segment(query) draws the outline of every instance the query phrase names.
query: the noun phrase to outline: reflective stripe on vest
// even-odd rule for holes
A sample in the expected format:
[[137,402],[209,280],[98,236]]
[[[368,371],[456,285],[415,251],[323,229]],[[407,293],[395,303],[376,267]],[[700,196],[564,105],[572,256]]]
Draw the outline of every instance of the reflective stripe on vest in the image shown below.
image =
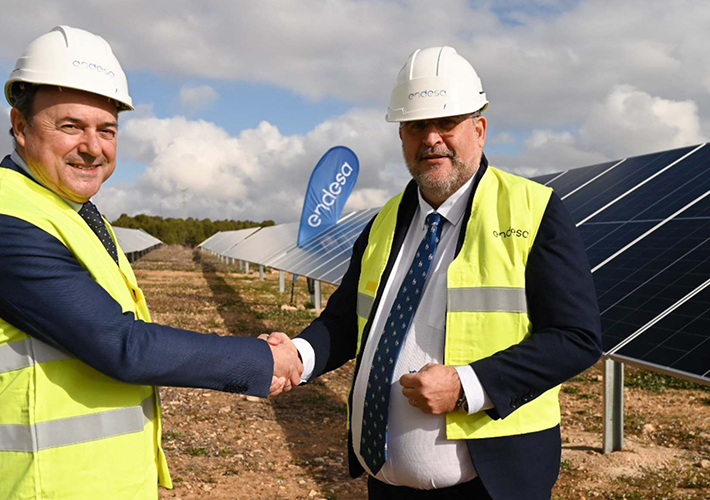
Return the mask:
[[451,312],[498,312],[527,313],[527,304],[525,290],[524,288],[505,287],[471,287],[469,288],[452,288],[448,289],[448,310]]
[[[524,288],[504,287],[473,287],[469,288],[458,288],[448,289],[448,311],[453,312],[498,312],[527,313],[526,293]],[[365,319],[369,318],[375,298],[359,291],[357,298],[357,314]]]
[[103,439],[111,437],[143,431],[145,425],[155,417],[155,404],[153,396],[144,400],[141,405],[74,417],[42,422],[32,425],[5,424],[0,426],[0,451],[29,452],[36,452],[42,450]]
[[370,313],[372,308],[374,304],[375,298],[366,294],[359,292],[357,296],[357,314],[365,319],[369,318]]
[[7,344],[0,345],[0,374],[32,366],[36,363],[41,363],[59,360],[69,359],[73,357],[67,353],[53,347],[45,343],[32,338],[27,338]]

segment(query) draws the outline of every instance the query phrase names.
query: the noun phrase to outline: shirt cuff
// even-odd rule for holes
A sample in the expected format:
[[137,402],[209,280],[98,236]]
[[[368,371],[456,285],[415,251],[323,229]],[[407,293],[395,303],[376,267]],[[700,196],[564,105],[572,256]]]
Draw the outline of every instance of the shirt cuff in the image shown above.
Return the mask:
[[307,340],[300,338],[293,339],[293,343],[299,352],[304,369],[304,370],[301,376],[301,383],[305,383],[309,380],[313,373],[315,365],[315,353],[313,348]]
[[485,391],[474,369],[469,365],[454,366],[458,373],[468,404],[469,409],[468,414],[473,414],[482,410],[493,408],[494,406],[491,400]]

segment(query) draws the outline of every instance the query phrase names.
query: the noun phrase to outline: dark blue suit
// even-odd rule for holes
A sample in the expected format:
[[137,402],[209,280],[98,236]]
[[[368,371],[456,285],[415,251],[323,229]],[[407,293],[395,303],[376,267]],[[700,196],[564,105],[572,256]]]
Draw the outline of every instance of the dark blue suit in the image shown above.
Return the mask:
[[[120,305],[91,276],[68,249],[56,238],[26,221],[6,215],[0,215],[0,317],[33,337],[71,353],[97,370],[126,383],[208,388],[222,391],[243,393],[263,397],[268,396],[273,370],[273,358],[266,342],[255,338],[208,335],[137,320],[132,313],[123,313]],[[0,168],[7,168],[26,175],[8,156],[0,163]]]
[[[554,192],[546,210],[529,258],[526,270],[526,291],[529,315],[533,326],[533,335],[526,341],[471,364],[495,407],[487,413],[494,419],[503,418],[544,392],[586,369],[597,361],[601,353],[601,332],[597,300],[585,251],[577,231],[560,199]],[[508,437],[466,440],[472,461],[489,494],[495,499],[548,499],[559,472],[561,448],[560,427],[556,426],[546,431]],[[331,297],[325,310],[300,336],[313,346],[315,353],[314,378],[343,364],[356,356],[357,332],[356,298],[362,256],[367,245],[372,220],[355,243],[351,262],[340,286]],[[406,188],[400,207],[391,251],[362,341],[364,346],[382,293],[418,205],[416,184],[412,181]],[[350,472],[353,477],[360,476],[364,471],[354,454],[351,434],[348,445]],[[487,167],[485,156],[474,181],[474,187],[464,218],[467,222],[471,216],[471,204],[477,186]],[[456,255],[461,250],[465,236],[465,223],[457,241]]]

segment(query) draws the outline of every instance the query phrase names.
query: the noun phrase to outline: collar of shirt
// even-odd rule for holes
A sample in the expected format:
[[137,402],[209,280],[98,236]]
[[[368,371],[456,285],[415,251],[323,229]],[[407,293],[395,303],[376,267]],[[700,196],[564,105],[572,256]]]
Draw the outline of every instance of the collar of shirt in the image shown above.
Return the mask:
[[418,218],[418,227],[424,227],[426,222],[426,218],[430,213],[437,212],[452,226],[456,227],[460,221],[466,209],[467,200],[469,200],[474,180],[478,174],[478,170],[470,179],[446,200],[435,210],[423,197],[421,193],[421,188],[417,190],[419,205]]
[[[50,189],[40,181],[34,174],[16,150],[13,150],[11,154],[11,160],[17,165],[26,173],[36,182],[47,189]],[[81,204],[65,198],[60,195],[57,195],[62,199],[77,212],[82,208],[83,204]]]

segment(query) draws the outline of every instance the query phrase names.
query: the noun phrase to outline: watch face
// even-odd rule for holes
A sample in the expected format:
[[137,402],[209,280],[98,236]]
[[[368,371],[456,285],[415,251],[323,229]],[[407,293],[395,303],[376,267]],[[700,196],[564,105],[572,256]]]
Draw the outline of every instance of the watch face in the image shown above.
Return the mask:
[[468,402],[464,392],[459,399],[456,404],[456,408],[462,410],[467,413],[468,413]]

